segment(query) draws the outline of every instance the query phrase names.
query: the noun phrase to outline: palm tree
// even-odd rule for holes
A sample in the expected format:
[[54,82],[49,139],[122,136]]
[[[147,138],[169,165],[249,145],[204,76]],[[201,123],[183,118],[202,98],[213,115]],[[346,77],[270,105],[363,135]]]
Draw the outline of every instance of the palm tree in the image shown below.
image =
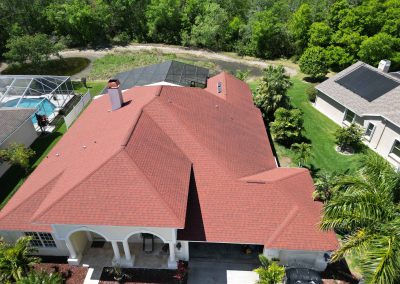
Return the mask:
[[22,237],[17,240],[15,244],[10,244],[0,240],[0,283],[7,283],[20,280],[23,277],[27,275],[31,266],[39,262],[39,258],[31,256],[36,250],[30,246],[31,237]]
[[264,71],[263,77],[256,91],[254,99],[255,103],[263,112],[270,120],[273,120],[273,115],[276,110],[280,107],[287,107],[289,104],[289,99],[287,95],[287,91],[292,85],[289,76],[285,74],[285,69],[280,65],[276,67],[272,66],[268,66]]
[[387,161],[373,153],[367,155],[363,161],[363,165],[357,174],[340,177],[335,187],[341,190],[336,190],[330,200],[324,206],[321,226],[322,230],[334,230],[346,233],[338,250],[333,253],[331,261],[336,261],[344,257],[352,255],[358,258],[361,271],[367,283],[390,284],[399,283],[400,279],[400,207],[399,203],[400,181],[400,176]]
[[312,154],[311,152],[312,148],[311,144],[308,144],[303,142],[301,143],[294,143],[291,147],[291,148],[296,154],[298,162],[300,167],[303,167],[310,158],[311,158]]

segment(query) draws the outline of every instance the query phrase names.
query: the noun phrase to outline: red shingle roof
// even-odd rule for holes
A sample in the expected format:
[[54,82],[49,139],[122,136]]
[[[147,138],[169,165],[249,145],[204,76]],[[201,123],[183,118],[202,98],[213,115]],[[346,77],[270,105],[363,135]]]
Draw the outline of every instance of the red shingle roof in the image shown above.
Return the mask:
[[[144,226],[180,228],[178,237],[183,240],[263,244],[271,248],[282,248],[298,250],[332,250],[336,248],[337,242],[334,234],[322,232],[317,227],[320,216],[321,204],[313,201],[311,197],[313,186],[309,173],[303,169],[276,168],[275,162],[260,112],[252,103],[252,95],[246,84],[225,72],[209,79],[207,89],[176,87],[135,87],[123,93],[124,100],[129,103],[120,109],[109,113],[108,97],[104,96],[94,101],[34,172],[0,213],[0,229],[5,230],[51,230],[49,224],[89,224],[123,226]],[[222,92],[218,93],[217,82],[221,82]]]

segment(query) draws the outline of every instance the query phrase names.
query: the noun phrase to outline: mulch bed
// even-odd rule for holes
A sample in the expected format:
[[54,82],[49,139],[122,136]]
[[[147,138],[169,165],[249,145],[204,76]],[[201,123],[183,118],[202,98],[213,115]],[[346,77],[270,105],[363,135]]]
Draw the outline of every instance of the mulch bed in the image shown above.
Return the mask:
[[48,273],[57,272],[61,273],[62,276],[65,281],[64,283],[67,284],[81,284],[83,283],[85,278],[88,271],[88,268],[84,267],[72,266],[68,264],[60,263],[41,263],[34,266],[34,269],[40,271],[45,271]]
[[[173,276],[176,274],[176,270],[158,269],[148,269],[130,268],[126,268],[121,270],[125,273],[130,276],[128,279],[123,280],[118,283],[135,284],[140,284],[144,283],[151,284],[175,284],[179,283],[186,284],[187,282],[187,276],[184,281],[180,282],[176,280]],[[99,284],[113,284],[118,282],[114,280],[112,273],[107,272],[107,268],[104,268],[100,280]]]

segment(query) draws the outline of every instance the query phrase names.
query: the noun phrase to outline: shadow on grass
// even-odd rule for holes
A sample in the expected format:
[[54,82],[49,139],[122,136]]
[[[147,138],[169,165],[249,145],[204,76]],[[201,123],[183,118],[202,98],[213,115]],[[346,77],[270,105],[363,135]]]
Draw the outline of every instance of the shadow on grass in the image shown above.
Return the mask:
[[303,80],[309,83],[316,84],[316,83],[320,83],[326,80],[327,79],[329,78],[325,76],[321,78],[320,78],[304,77]]
[[9,65],[6,69],[2,71],[2,75],[47,75],[66,76],[70,76],[80,72],[86,68],[90,64],[90,60],[86,58],[76,57],[69,58],[65,58],[50,60],[46,61],[41,64],[37,65],[31,63],[17,64],[13,64]]
[[30,148],[34,150],[35,154],[30,160],[30,167],[26,170],[18,166],[12,166],[0,179],[0,202],[1,200],[0,208],[3,208],[4,206],[22,184],[29,175],[36,167],[44,157],[44,154],[49,150],[52,143],[56,141],[64,133],[57,131],[52,133],[40,135],[31,146]]

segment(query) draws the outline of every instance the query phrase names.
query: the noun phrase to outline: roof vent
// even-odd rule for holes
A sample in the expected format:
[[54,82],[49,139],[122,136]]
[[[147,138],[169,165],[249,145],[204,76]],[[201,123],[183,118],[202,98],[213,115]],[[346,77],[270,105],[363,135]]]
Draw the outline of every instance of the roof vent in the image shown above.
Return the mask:
[[378,66],[378,69],[383,72],[386,73],[388,73],[391,63],[391,61],[389,60],[381,60]]
[[123,105],[123,101],[122,94],[120,87],[120,83],[118,79],[110,79],[108,82],[107,86],[107,90],[111,104],[111,110],[113,111],[119,109]]
[[222,92],[222,82],[219,81],[217,84],[217,92],[220,93]]

